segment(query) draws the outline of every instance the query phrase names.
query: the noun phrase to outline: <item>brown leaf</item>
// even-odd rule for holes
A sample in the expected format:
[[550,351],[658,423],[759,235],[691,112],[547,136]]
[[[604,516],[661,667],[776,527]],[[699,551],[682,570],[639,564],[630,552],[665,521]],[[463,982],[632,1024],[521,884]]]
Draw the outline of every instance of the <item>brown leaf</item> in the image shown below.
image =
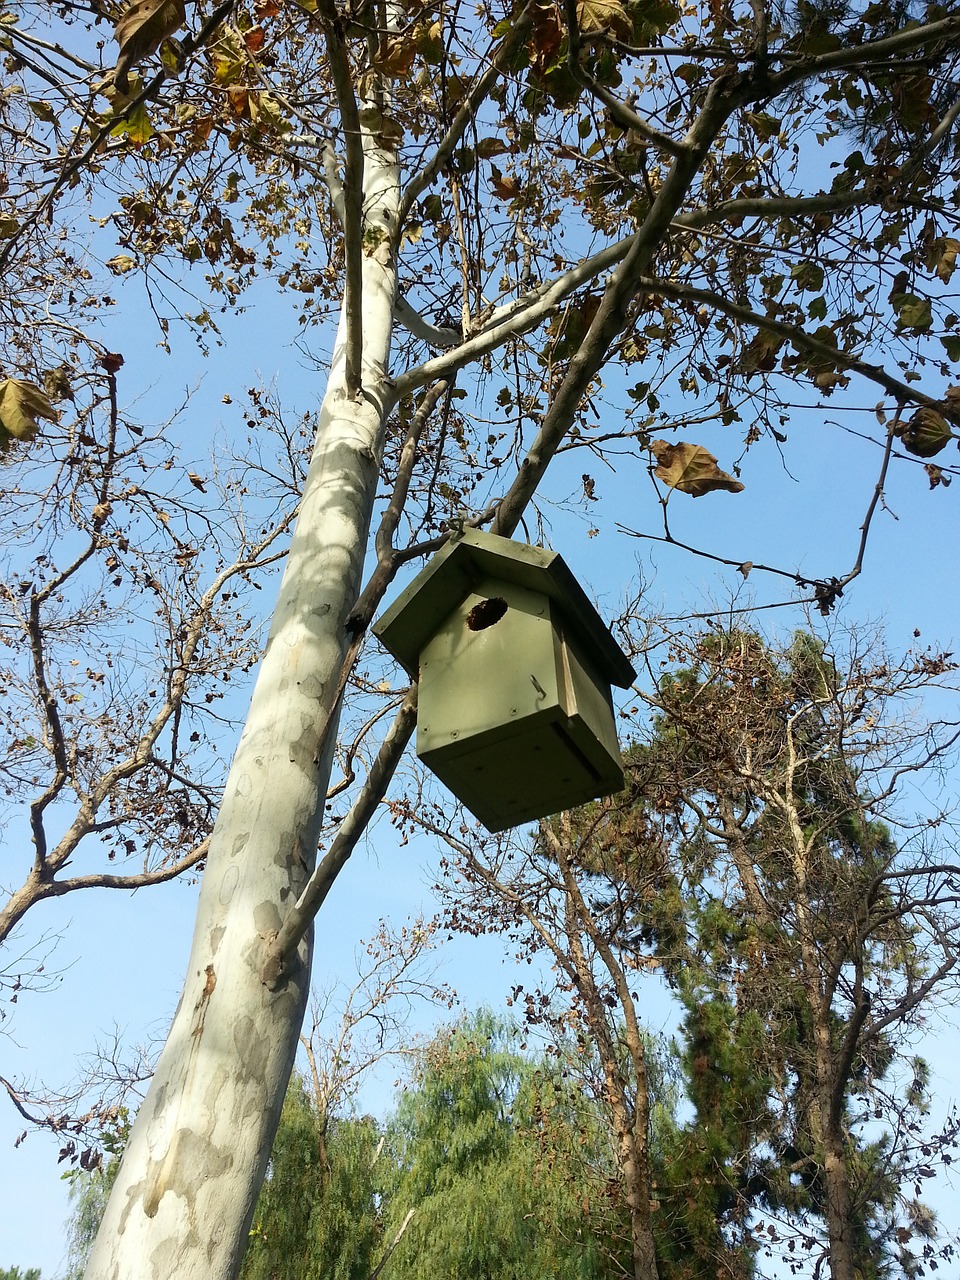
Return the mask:
[[185,23],[186,17],[184,0],[132,0],[122,14],[116,26],[115,37],[120,48],[115,79],[121,90],[125,87],[127,73],[130,68],[157,50],[162,42]]
[[417,33],[411,30],[403,34],[391,37],[384,41],[376,60],[376,68],[385,75],[394,78],[399,78],[407,75],[411,68],[417,51]]
[[953,438],[950,426],[946,419],[934,409],[927,407],[922,407],[915,412],[907,423],[901,425],[896,432],[908,452],[916,456],[926,458],[932,457],[941,452]]
[[258,52],[262,47],[264,43],[264,32],[262,26],[257,25],[250,28],[243,33],[243,38],[246,48],[252,53]]
[[5,447],[11,438],[23,441],[30,441],[39,429],[38,419],[42,418],[56,423],[60,416],[45,393],[37,386],[25,380],[9,378],[0,382],[0,448]]
[[543,75],[555,62],[565,34],[556,5],[534,5],[528,50],[533,66]]
[[935,464],[927,463],[924,468],[928,476],[931,490],[942,484],[946,489],[951,483],[951,477],[945,473],[941,467]]
[[114,374],[124,365],[124,357],[119,353],[106,352],[98,359],[97,363],[110,375]]
[[512,174],[503,175],[496,165],[491,165],[491,188],[497,197],[504,200],[512,200],[520,194],[521,186],[518,178]]
[[716,458],[704,447],[686,442],[673,445],[664,440],[654,440],[650,446],[656,461],[655,475],[669,486],[696,497],[717,490],[723,490],[735,493],[740,492],[745,488],[742,483],[718,468]]

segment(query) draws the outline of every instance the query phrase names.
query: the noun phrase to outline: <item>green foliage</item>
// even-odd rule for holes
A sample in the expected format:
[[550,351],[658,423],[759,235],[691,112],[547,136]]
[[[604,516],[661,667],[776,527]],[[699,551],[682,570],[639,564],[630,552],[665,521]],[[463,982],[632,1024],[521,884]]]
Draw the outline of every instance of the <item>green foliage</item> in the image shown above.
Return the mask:
[[29,1268],[23,1272],[17,1265],[11,1268],[0,1269],[0,1280],[40,1280],[41,1274],[39,1268]]
[[320,1117],[301,1078],[294,1075],[288,1092],[266,1179],[260,1194],[241,1275],[244,1280],[299,1280],[310,1274],[335,1280],[366,1280],[374,1268],[374,1255],[382,1235],[378,1205],[378,1128],[373,1118]]
[[392,1130],[398,1180],[390,1209],[390,1224],[396,1228],[411,1207],[415,1213],[390,1265],[394,1280],[431,1280],[438,1275],[480,1280],[548,1280],[588,1280],[608,1274],[608,1212],[604,1202],[603,1144],[596,1121],[548,1060],[530,1060],[519,1051],[519,1034],[515,1028],[484,1013],[433,1042],[421,1057],[414,1087],[402,1098]]
[[71,1212],[68,1228],[67,1265],[62,1280],[82,1280],[88,1256],[100,1225],[111,1190],[114,1184],[132,1120],[126,1107],[120,1107],[111,1122],[107,1123],[100,1135],[100,1144],[106,1159],[95,1164],[89,1160],[89,1168],[79,1167],[73,1168],[63,1175],[70,1185]]

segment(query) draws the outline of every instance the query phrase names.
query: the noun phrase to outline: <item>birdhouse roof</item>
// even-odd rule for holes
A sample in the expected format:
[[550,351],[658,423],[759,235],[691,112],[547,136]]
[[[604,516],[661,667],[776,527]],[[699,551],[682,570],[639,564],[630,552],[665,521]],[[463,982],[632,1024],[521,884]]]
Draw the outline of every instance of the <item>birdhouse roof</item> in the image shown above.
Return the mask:
[[633,667],[559,553],[470,528],[441,549],[373,626],[374,634],[416,679],[421,651],[454,609],[485,579],[496,578],[548,596],[559,607],[566,629],[575,635],[609,683],[628,688],[636,676]]

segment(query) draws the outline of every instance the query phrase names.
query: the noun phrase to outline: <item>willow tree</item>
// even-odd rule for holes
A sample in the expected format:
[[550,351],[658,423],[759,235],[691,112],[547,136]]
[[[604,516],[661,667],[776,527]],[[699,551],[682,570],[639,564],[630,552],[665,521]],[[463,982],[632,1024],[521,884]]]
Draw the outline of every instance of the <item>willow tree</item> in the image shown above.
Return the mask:
[[[11,5],[0,30],[10,85],[2,97],[5,186],[0,194],[0,311],[7,341],[0,418],[14,464],[59,439],[80,471],[100,447],[100,433],[70,424],[116,416],[112,387],[122,355],[97,346],[96,310],[107,304],[96,267],[144,280],[165,342],[174,343],[180,318],[204,337],[254,278],[272,280],[309,326],[333,309],[340,316],[297,520],[251,705],[207,843],[196,930],[183,997],[119,1175],[87,1274],[226,1277],[236,1272],[292,1063],[309,980],[311,921],[386,789],[416,716],[413,690],[360,780],[351,749],[337,791],[353,786],[353,803],[335,830],[322,831],[338,722],[370,618],[398,565],[437,546],[457,516],[511,535],[559,449],[580,447],[651,476],[651,494],[741,489],[694,438],[661,438],[707,416],[745,424],[747,443],[780,430],[788,402],[859,387],[875,405],[859,425],[877,441],[876,497],[894,454],[933,458],[950,444],[957,402],[948,377],[960,340],[948,290],[957,255],[955,216],[958,15],[881,0],[867,7],[606,0],[477,7],[317,1],[63,3]],[[60,588],[24,575],[7,599],[19,619],[40,759],[28,782],[35,900],[62,891],[68,858],[52,859],[44,817],[78,817],[93,840],[116,815],[96,776],[112,776],[110,740],[93,756],[76,751],[45,664],[44,627]],[[79,511],[85,563],[111,573],[137,483],[126,477]],[[162,674],[175,699],[201,659],[190,646],[173,649]],[[131,771],[179,724],[175,708],[123,758]],[[809,586],[825,610],[862,564],[856,564]],[[596,400],[623,382],[616,427],[599,428]],[[162,301],[171,278],[203,296],[195,309]],[[360,574],[375,512],[375,569],[365,585]],[[84,196],[101,228],[80,245]],[[950,476],[928,461],[931,483]]]

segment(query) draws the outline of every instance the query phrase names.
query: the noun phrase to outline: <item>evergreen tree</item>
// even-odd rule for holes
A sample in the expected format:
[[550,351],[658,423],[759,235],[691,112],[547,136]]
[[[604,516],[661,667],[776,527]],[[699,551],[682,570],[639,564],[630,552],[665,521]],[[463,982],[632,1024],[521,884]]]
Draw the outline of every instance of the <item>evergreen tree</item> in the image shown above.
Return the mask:
[[439,1035],[421,1057],[413,1087],[402,1097],[392,1130],[398,1181],[389,1216],[398,1223],[410,1208],[415,1213],[391,1264],[392,1280],[433,1280],[440,1275],[477,1280],[588,1280],[622,1272],[609,1255],[609,1242],[617,1236],[616,1210],[604,1202],[609,1163],[600,1125],[547,1058],[535,1060],[521,1054],[518,1029],[483,1013],[449,1033]]
[[326,1280],[366,1280],[374,1272],[375,1254],[382,1236],[379,1208],[379,1131],[372,1117],[321,1117],[301,1077],[294,1075],[288,1091],[264,1186],[261,1190],[241,1274],[243,1280],[301,1280],[306,1276],[322,1276]]
[[[842,666],[808,635],[779,652],[749,632],[702,636],[689,643],[680,665],[658,681],[653,738],[632,752],[630,791],[593,839],[593,858],[634,886],[630,924],[636,945],[656,954],[685,1010],[680,1041],[694,1119],[674,1136],[661,1193],[664,1276],[703,1274],[707,1253],[740,1235],[745,1267],[762,1225],[768,1241],[827,1258],[833,1280],[870,1280],[923,1273],[923,1261],[934,1257],[932,1217],[917,1198],[915,1183],[932,1172],[928,1158],[953,1140],[953,1129],[918,1140],[925,1106],[926,1068],[910,1054],[909,1037],[924,1003],[957,968],[958,922],[949,866],[932,852],[905,854],[881,818],[898,777],[939,754],[935,730],[908,733],[890,714],[926,676],[942,675],[948,663],[941,654],[894,664],[856,653]],[[642,870],[658,859],[665,892],[652,896]]]

